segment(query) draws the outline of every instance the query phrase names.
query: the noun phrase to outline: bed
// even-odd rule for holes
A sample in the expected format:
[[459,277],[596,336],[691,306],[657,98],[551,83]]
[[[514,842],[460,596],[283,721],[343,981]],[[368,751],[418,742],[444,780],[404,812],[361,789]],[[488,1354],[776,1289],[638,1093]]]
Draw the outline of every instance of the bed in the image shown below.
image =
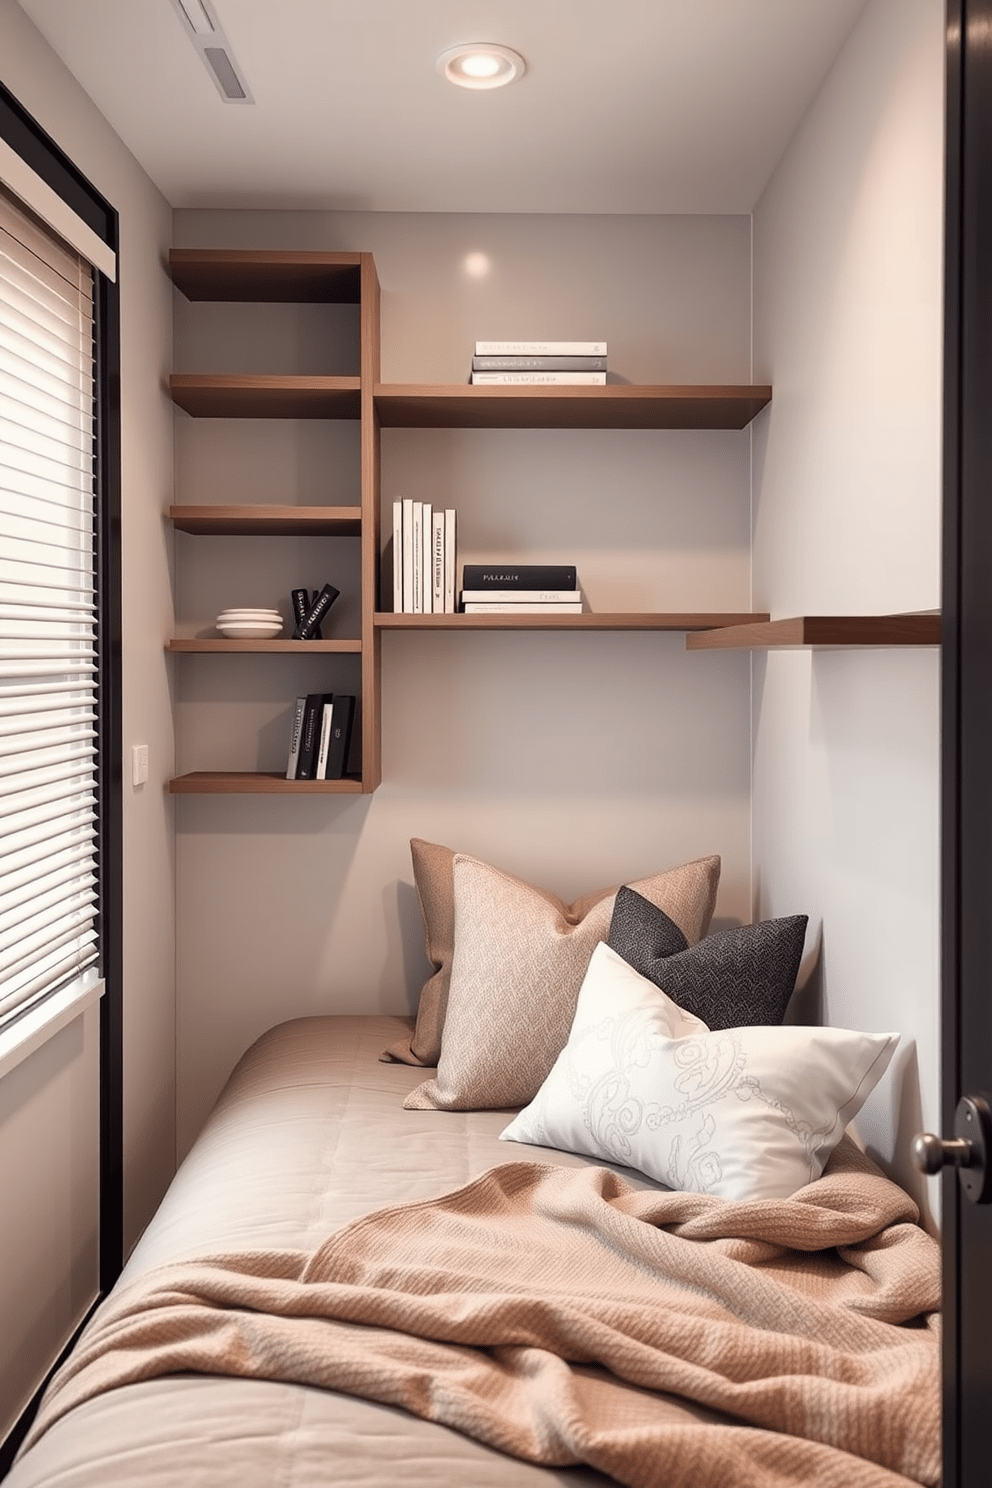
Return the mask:
[[[835,1095],[835,1132],[809,1180],[760,1197],[733,1189],[743,1181],[720,1110],[782,1124],[782,1100],[755,1077],[768,1028],[729,1040],[751,1060],[731,1089],[726,1064],[709,1057],[722,1089],[701,1094],[699,1060],[678,1067],[691,1082],[697,1151],[689,1162],[683,1135],[663,1128],[686,1181],[675,1189],[656,1174],[636,1121],[641,1076],[657,1093],[659,1069],[630,1034],[631,1020],[660,1017],[652,983],[608,942],[616,940],[645,965],[704,945],[717,871],[693,865],[687,900],[685,873],[567,906],[474,860],[421,844],[436,871],[437,904],[422,860],[417,876],[434,969],[417,1021],[382,1016],[306,1018],[277,1025],[247,1050],[124,1272],[51,1387],[9,1479],[10,1488],[353,1484],[657,1484],[661,1488],[817,1484],[825,1488],[887,1488],[939,1481],[937,1246],[918,1225],[915,1207],[841,1132],[849,1104]],[[578,930],[588,943],[568,945],[573,969],[544,964],[538,986],[571,985],[565,1020],[530,1018],[528,1046],[508,1051],[488,1007],[487,1105],[457,1027],[474,966],[485,989],[533,988],[533,977],[497,968],[476,924],[487,917],[515,935],[531,936],[521,966],[557,956]],[[665,1029],[652,1022],[649,1049],[731,1047],[662,994]],[[884,1060],[881,1047],[837,1042],[838,1078],[862,1088]],[[807,1032],[783,1032],[772,1063],[798,1063]],[[582,1081],[596,1120],[573,1132],[572,1096]],[[624,1072],[623,1090],[589,1065],[603,1045]],[[599,998],[610,1007],[611,1040],[592,1038]],[[795,977],[795,925],[784,980]],[[812,1138],[790,1141],[809,1161]],[[702,991],[712,995],[712,946]],[[740,942],[729,953],[740,986]],[[531,1098],[493,1102],[510,1088]]]

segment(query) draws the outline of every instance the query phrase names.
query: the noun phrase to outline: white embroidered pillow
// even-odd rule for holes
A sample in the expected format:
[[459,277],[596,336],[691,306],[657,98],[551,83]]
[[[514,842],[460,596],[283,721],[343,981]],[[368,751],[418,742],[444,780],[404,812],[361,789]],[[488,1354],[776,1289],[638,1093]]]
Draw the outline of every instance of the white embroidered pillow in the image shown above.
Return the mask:
[[501,1133],[503,1139],[573,1151],[634,1168],[675,1189],[696,1191],[737,1200],[787,1197],[819,1176],[830,1153],[886,1069],[897,1044],[899,1035],[863,1033],[829,1027],[753,1026],[711,1032],[602,942],[594,951],[580,993],[569,1039],[536,1096]]

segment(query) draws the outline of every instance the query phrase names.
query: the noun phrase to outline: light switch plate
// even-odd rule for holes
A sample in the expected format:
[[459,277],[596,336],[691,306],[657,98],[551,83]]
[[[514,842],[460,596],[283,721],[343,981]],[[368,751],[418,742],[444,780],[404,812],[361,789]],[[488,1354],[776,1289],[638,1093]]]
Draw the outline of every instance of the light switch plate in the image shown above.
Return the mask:
[[149,775],[149,749],[147,744],[132,745],[132,785],[138,786],[147,782]]

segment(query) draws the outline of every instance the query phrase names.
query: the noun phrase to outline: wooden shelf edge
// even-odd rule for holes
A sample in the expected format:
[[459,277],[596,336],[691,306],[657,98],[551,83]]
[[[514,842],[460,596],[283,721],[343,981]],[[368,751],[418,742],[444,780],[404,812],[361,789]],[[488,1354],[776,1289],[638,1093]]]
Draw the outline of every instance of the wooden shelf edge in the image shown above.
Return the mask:
[[301,655],[362,654],[362,641],[355,638],[303,641],[288,639],[263,640],[211,638],[172,638],[166,642],[165,651],[175,654],[286,654]]
[[378,612],[373,617],[374,627],[384,630],[424,630],[447,631],[483,630],[652,630],[681,632],[708,631],[716,627],[749,626],[769,619],[765,613],[680,612],[608,612],[573,614],[554,613],[546,616],[527,614],[473,614],[415,615],[406,613]]
[[375,384],[372,397],[383,427],[496,427],[708,429],[744,429],[771,400],[772,388],[768,385],[660,385],[612,384],[591,387],[568,385],[477,386],[457,384]]
[[686,637],[686,647],[690,650],[728,649],[834,649],[866,647],[939,646],[941,642],[941,617],[937,612],[865,616],[801,616],[703,631]]
[[168,782],[169,794],[364,794],[361,779],[353,777],[330,781],[291,781],[276,772],[227,772],[195,771],[173,778]]
[[203,300],[247,302],[320,303],[360,303],[361,254],[317,251],[291,251],[173,248],[169,254],[170,274],[176,286],[190,301]]
[[362,515],[360,506],[323,507],[227,505],[213,505],[173,505],[168,508],[167,518],[177,530],[196,535],[321,535],[360,536]]
[[274,418],[359,419],[361,399],[360,377],[355,376],[276,374],[216,374],[174,373],[168,379],[169,393],[174,403],[192,417],[247,418]]

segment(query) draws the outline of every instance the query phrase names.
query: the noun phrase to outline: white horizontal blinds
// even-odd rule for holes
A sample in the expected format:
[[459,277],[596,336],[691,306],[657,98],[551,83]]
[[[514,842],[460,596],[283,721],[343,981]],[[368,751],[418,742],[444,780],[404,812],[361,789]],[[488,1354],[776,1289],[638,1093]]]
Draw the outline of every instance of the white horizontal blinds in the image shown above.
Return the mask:
[[52,991],[97,959],[96,756],[98,739],[94,532],[93,272],[88,263],[0,189],[0,1023]]

